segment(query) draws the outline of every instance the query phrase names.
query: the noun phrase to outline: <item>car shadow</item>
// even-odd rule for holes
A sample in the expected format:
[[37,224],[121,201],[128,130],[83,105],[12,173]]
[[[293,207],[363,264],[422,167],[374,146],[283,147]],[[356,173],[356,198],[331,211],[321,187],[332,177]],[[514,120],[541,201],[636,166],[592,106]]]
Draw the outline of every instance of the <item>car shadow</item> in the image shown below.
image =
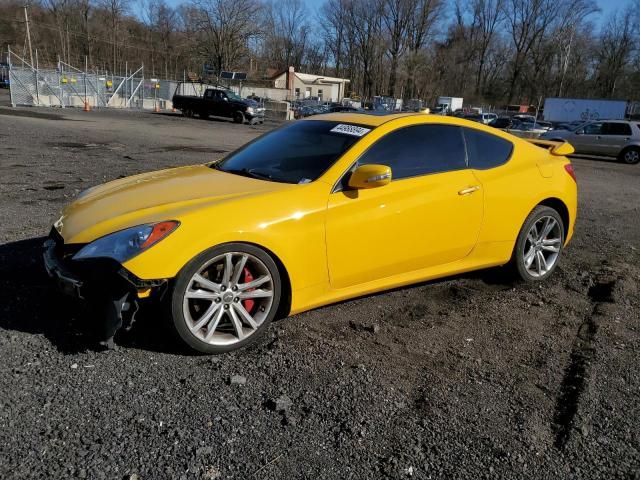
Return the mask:
[[[0,245],[0,328],[37,335],[44,335],[61,353],[70,354],[89,351],[100,351],[105,349],[94,332],[101,324],[103,312],[99,311],[96,306],[71,299],[62,295],[45,271],[42,259],[44,236]],[[181,343],[175,340],[166,326],[161,304],[141,309],[131,331],[120,330],[116,335],[115,342],[116,347],[132,348],[164,353],[187,354],[192,353],[180,347]],[[391,291],[413,288],[454,280],[476,280],[476,289],[504,290],[513,287],[513,283],[502,268],[493,268],[415,284],[410,286],[389,290]],[[386,291],[366,296],[377,297],[390,292]]]
[[[9,331],[15,331],[44,336],[61,352],[67,354],[104,350],[95,333],[95,329],[101,319],[102,312],[96,310],[95,306],[80,302],[62,295],[46,272],[42,260],[43,244],[47,237],[38,237],[0,245],[0,319],[0,328]],[[158,328],[157,316],[157,309],[150,309],[139,316],[131,331],[117,333],[115,341],[116,347],[137,348],[157,352],[169,353],[176,352],[176,342],[172,342],[165,328]]]

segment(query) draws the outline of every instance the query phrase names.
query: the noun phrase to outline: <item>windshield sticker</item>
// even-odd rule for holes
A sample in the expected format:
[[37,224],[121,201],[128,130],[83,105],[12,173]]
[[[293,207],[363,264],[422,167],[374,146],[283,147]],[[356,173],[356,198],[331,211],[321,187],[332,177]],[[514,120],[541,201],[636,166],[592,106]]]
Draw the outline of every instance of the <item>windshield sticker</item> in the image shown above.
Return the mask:
[[304,184],[311,183],[312,181],[312,180],[307,178],[303,178],[297,183],[300,184]]
[[343,124],[339,124],[330,130],[330,132],[337,133],[345,134],[358,137],[361,137],[370,132],[370,129],[365,128],[353,125]]

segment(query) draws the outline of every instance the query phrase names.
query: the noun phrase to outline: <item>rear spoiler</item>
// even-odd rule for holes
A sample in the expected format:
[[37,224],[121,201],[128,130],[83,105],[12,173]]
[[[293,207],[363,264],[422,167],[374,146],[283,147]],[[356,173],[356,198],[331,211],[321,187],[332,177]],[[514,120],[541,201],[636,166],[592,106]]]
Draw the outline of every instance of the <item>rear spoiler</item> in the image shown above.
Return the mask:
[[539,147],[549,150],[552,155],[559,156],[564,156],[569,155],[575,152],[574,147],[569,143],[565,141],[552,141],[536,139],[525,139],[529,142]]

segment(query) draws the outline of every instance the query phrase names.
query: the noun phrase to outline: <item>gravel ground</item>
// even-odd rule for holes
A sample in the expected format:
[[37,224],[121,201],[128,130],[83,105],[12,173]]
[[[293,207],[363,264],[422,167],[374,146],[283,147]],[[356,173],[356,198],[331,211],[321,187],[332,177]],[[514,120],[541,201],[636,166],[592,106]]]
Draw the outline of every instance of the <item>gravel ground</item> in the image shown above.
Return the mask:
[[93,312],[82,312],[61,298],[49,283],[40,260],[41,244],[60,208],[84,188],[125,175],[213,159],[274,126],[253,127],[145,113],[0,108],[0,204],[3,222],[0,238],[0,478],[180,479],[515,478],[640,478],[639,294],[640,167],[578,158],[574,162],[580,186],[580,215],[575,237],[553,278],[539,287],[507,283],[499,270],[477,273],[380,294],[308,312],[273,324],[265,338],[249,349],[219,357],[190,356],[175,350],[154,314],[148,314],[133,331],[120,337],[115,351],[97,352],[84,332]]

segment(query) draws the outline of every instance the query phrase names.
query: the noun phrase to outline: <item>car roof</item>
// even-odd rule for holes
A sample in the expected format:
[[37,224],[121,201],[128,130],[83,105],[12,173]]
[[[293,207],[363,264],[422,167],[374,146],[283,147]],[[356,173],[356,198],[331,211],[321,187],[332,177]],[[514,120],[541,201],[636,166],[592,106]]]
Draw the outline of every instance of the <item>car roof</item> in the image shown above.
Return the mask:
[[340,113],[331,113],[315,116],[312,118],[306,119],[303,121],[315,121],[320,120],[333,121],[363,125],[375,127],[379,126],[386,122],[400,118],[414,116],[423,116],[426,114],[411,112],[388,114],[380,114],[360,113],[342,112]]
[[297,121],[333,121],[341,123],[348,123],[369,126],[375,128],[392,121],[407,118],[418,118],[420,124],[447,124],[479,130],[504,139],[521,148],[540,148],[532,144],[526,140],[490,126],[470,120],[453,116],[445,116],[411,112],[397,113],[380,115],[364,113],[332,113],[316,115]]

